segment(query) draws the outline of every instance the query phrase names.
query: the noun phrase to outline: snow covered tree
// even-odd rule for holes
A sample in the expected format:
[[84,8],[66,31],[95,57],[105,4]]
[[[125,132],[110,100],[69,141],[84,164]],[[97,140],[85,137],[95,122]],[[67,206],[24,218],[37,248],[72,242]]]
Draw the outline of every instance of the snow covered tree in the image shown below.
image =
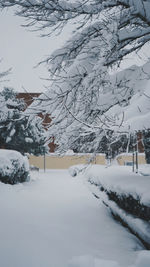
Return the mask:
[[27,153],[31,153],[35,155],[40,155],[46,153],[47,149],[46,140],[46,132],[42,125],[42,121],[39,117],[35,117],[30,119],[25,115],[23,111],[25,104],[22,100],[16,98],[16,93],[12,89],[8,88],[4,88],[0,95],[0,147],[3,148],[16,150],[22,153],[22,154]]
[[150,129],[146,129],[148,130],[143,131],[143,141],[145,149],[145,154],[147,163],[150,164]]
[[[93,132],[98,140],[96,142],[100,141],[103,134],[117,127],[117,132],[122,131],[120,128],[124,120],[124,111],[126,111],[130,101],[136,93],[129,84],[129,79],[120,79],[111,77],[109,73],[109,68],[114,64],[118,64],[126,56],[139,49],[147,43],[150,39],[150,4],[149,0],[140,0],[136,1],[132,0],[86,0],[80,1],[76,0],[72,1],[64,0],[0,0],[0,8],[15,6],[17,7],[16,14],[27,19],[27,26],[34,26],[38,30],[42,30],[42,35],[49,35],[54,32],[62,30],[67,23],[76,23],[76,29],[71,39],[67,41],[64,47],[56,51],[48,58],[44,61],[48,64],[48,69],[53,82],[47,93],[40,97],[39,104],[43,112],[47,112],[52,115],[53,120],[49,130],[51,136],[55,136],[57,142],[61,145],[62,149],[69,149],[79,136],[90,136]],[[125,127],[124,131],[128,132],[128,127]],[[117,105],[118,111],[114,111]]]

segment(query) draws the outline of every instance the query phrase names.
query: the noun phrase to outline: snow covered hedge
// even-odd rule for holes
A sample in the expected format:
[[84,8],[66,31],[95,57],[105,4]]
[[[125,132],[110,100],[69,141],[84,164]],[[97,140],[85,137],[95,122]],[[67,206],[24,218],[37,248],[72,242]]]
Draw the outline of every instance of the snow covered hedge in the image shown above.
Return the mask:
[[14,184],[24,182],[28,180],[29,178],[29,166],[28,159],[20,154],[19,152],[11,150],[8,150],[0,149],[0,181],[7,184]]
[[[129,228],[131,232],[137,236],[142,242],[146,248],[150,249],[150,196],[149,192],[150,184],[150,176],[142,176],[138,174],[132,173],[131,167],[119,166],[113,166],[109,167],[94,165],[96,166],[89,166],[84,173],[84,177],[90,190],[94,196],[100,199],[110,210],[114,217],[118,220],[125,226]],[[146,166],[146,175],[149,167],[149,174],[150,172],[150,166]],[[73,168],[80,168],[81,170],[81,166],[76,166]],[[142,167],[142,173],[144,170],[142,165]]]
[[112,166],[108,168],[98,166],[94,166],[86,172],[85,176],[87,180],[90,184],[90,189],[94,195],[102,200],[104,204],[108,207],[115,218],[120,221],[123,225],[128,227],[132,233],[134,233],[142,242],[146,248],[150,249],[150,196],[149,192],[150,184],[150,176],[143,176],[133,173],[132,172],[130,167],[124,167]]

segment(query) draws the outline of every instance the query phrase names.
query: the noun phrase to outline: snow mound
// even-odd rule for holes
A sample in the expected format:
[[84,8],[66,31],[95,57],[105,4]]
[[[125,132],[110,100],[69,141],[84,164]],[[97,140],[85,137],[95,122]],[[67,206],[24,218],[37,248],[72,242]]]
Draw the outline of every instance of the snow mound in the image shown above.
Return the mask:
[[19,152],[11,150],[0,149],[0,181],[4,183],[15,184],[20,182],[24,182],[28,180],[29,176],[29,165],[27,157],[22,156]]
[[141,251],[139,254],[137,259],[135,263],[135,267],[149,267],[150,265],[150,252],[148,251]]
[[73,177],[77,176],[81,171],[82,173],[82,170],[84,167],[82,164],[81,165],[77,165],[69,167],[68,171],[71,176]]
[[72,259],[68,265],[68,267],[119,267],[118,263],[114,261],[106,260],[95,258],[93,256],[89,255],[82,255],[84,256],[75,257]]
[[[76,257],[75,257],[68,263],[67,267],[119,267],[118,263],[115,261],[106,260],[102,259],[94,258],[93,256],[89,255],[84,255]],[[145,251],[140,251],[138,255],[134,265],[128,267],[149,267],[150,265],[150,252],[143,250]]]

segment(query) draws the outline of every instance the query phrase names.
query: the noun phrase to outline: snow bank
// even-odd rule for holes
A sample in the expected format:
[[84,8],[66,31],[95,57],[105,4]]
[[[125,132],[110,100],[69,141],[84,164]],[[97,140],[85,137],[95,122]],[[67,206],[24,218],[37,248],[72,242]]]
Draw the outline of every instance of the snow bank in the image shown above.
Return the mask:
[[29,177],[29,165],[27,157],[22,156],[19,152],[11,150],[0,149],[0,181],[4,182],[5,183],[15,184],[15,183],[27,181]]

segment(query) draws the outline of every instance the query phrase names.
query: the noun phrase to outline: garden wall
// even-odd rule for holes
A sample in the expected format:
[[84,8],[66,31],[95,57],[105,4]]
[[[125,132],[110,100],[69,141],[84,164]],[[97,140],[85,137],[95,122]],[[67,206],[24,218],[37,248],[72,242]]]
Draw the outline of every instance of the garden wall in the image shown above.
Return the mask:
[[[133,157],[132,153],[121,153],[123,154],[119,154],[116,158],[117,161],[119,165],[125,165],[127,161],[128,162],[132,162],[133,158]],[[145,153],[138,153],[138,164],[146,164]]]
[[[105,165],[105,154],[97,154],[93,159],[91,154],[77,154],[69,155],[59,156],[52,154],[50,155],[46,155],[45,158],[45,168],[48,169],[67,169],[71,166],[81,164],[87,164],[90,160],[90,163],[95,164]],[[29,158],[30,167],[31,165],[35,166],[40,169],[44,169],[44,156],[37,156],[30,155]]]

